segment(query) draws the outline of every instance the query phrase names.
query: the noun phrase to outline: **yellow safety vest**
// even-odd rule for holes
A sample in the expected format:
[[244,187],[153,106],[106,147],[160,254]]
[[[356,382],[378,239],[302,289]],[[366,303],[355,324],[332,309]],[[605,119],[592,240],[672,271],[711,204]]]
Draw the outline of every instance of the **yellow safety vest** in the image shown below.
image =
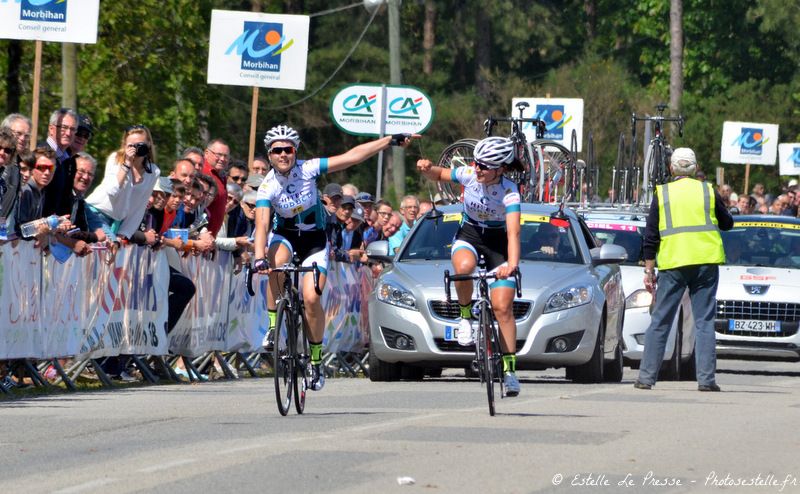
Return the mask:
[[658,196],[660,245],[657,254],[657,262],[659,269],[670,269],[686,266],[705,264],[724,264],[724,250],[715,213],[715,196],[711,185],[691,178],[684,178],[670,183],[656,186]]

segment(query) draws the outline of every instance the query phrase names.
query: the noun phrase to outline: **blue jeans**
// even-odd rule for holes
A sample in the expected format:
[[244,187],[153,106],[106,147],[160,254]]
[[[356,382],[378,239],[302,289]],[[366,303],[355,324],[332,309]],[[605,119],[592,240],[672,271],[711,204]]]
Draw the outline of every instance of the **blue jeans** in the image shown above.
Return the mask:
[[699,385],[715,384],[716,358],[716,343],[714,325],[716,306],[716,296],[719,274],[718,265],[697,265],[659,271],[655,308],[652,314],[651,323],[645,335],[645,346],[638,379],[641,383],[653,385],[656,381],[664,356],[667,339],[685,289],[688,288],[695,322],[695,353],[697,381]]

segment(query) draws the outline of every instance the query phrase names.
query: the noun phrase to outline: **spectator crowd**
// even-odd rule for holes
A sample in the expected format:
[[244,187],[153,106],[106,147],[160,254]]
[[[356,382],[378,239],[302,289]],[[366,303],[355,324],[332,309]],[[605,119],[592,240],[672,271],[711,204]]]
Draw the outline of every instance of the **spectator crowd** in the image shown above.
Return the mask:
[[[221,139],[213,139],[204,147],[189,147],[167,168],[158,165],[152,135],[145,125],[133,125],[123,130],[119,148],[107,156],[102,177],[97,177],[97,159],[87,152],[96,129],[91,119],[65,107],[50,114],[45,140],[31,147],[31,119],[18,113],[6,116],[0,125],[0,242],[27,241],[63,262],[71,255],[85,256],[94,251],[104,251],[107,262],[112,263],[119,248],[132,244],[165,251],[170,267],[167,330],[174,328],[195,293],[195,283],[181,270],[181,256],[214,256],[217,250],[232,251],[236,273],[252,259],[257,191],[271,168],[268,158],[257,156],[251,165],[232,159],[230,144]],[[398,208],[350,184],[328,183],[320,194],[327,212],[326,229],[332,260],[369,265],[377,276],[382,266],[371,262],[364,253],[367,245],[377,240],[387,240],[392,254],[399,247],[417,219],[429,211],[434,205],[411,194],[403,197]],[[756,183],[749,193],[738,194],[726,183],[717,189],[734,213],[799,216],[800,192],[797,180],[789,180],[776,195],[767,193],[763,184]],[[124,377],[125,360],[110,361],[108,373]],[[0,378],[7,372],[0,364]]]
[[[32,122],[27,116],[17,113],[6,116],[0,125],[0,242],[27,242],[63,263],[72,255],[81,257],[100,250],[110,265],[119,249],[132,244],[165,251],[170,266],[167,331],[173,329],[195,293],[195,284],[181,269],[181,256],[204,256],[212,258],[218,250],[233,252],[235,273],[251,260],[254,244],[256,193],[271,168],[268,158],[257,156],[251,165],[232,159],[230,145],[222,139],[213,139],[204,147],[187,147],[168,168],[158,164],[152,133],[145,125],[132,125],[122,132],[119,148],[107,156],[102,177],[98,177],[97,159],[86,151],[97,129],[89,117],[63,107],[49,116],[46,139],[31,147]],[[377,275],[382,266],[368,261],[364,247],[376,240],[388,240],[393,250],[400,245],[416,219],[430,209],[432,204],[410,195],[402,198],[400,210],[351,184],[327,183],[321,195],[327,213],[326,228],[332,260],[369,265]],[[123,358],[106,359],[104,370],[113,377],[126,379],[129,362]],[[13,365],[0,365],[0,377],[12,378],[11,385],[22,385],[21,379],[13,380]]]

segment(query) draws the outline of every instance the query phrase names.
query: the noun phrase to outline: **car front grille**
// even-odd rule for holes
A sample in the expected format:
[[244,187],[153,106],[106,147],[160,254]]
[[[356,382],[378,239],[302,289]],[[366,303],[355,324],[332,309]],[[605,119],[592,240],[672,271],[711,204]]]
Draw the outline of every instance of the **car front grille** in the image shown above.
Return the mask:
[[[762,301],[746,301],[718,300],[715,329],[716,333],[741,336],[751,336],[767,338],[784,337],[795,335],[798,331],[798,323],[800,319],[800,303],[786,303]],[[730,331],[727,320],[731,319],[773,321],[781,321],[781,332],[736,331]]]
[[[434,316],[442,319],[455,320],[460,319],[460,308],[458,302],[454,300],[449,303],[443,300],[431,300],[429,303],[430,310]],[[513,301],[513,311],[515,319],[518,321],[522,319],[529,313],[532,304],[530,302],[522,301]]]
[[[446,341],[442,338],[435,338],[434,342],[440,351],[453,352],[468,353],[475,354],[475,346],[474,344],[467,346],[462,346],[455,341]],[[516,351],[519,352],[525,344],[525,340],[516,340]]]

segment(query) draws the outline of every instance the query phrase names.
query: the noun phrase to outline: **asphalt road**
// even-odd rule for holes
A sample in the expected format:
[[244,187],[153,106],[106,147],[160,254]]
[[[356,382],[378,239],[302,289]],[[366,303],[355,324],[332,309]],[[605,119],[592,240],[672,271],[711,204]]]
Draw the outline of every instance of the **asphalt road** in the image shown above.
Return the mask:
[[[0,493],[60,492],[205,492],[379,493],[392,492],[470,493],[595,492],[800,492],[800,431],[800,363],[726,361],[719,362],[721,393],[700,393],[693,382],[660,382],[652,392],[632,388],[636,373],[627,369],[623,384],[577,385],[563,380],[563,371],[522,372],[522,395],[498,402],[498,416],[488,416],[484,392],[478,382],[464,380],[458,371],[446,372],[444,378],[422,382],[372,383],[365,379],[331,378],[323,391],[309,395],[306,414],[281,417],[276,410],[271,379],[255,379],[187,385],[168,385],[0,401]],[[413,479],[414,484],[399,485],[404,477]]]

